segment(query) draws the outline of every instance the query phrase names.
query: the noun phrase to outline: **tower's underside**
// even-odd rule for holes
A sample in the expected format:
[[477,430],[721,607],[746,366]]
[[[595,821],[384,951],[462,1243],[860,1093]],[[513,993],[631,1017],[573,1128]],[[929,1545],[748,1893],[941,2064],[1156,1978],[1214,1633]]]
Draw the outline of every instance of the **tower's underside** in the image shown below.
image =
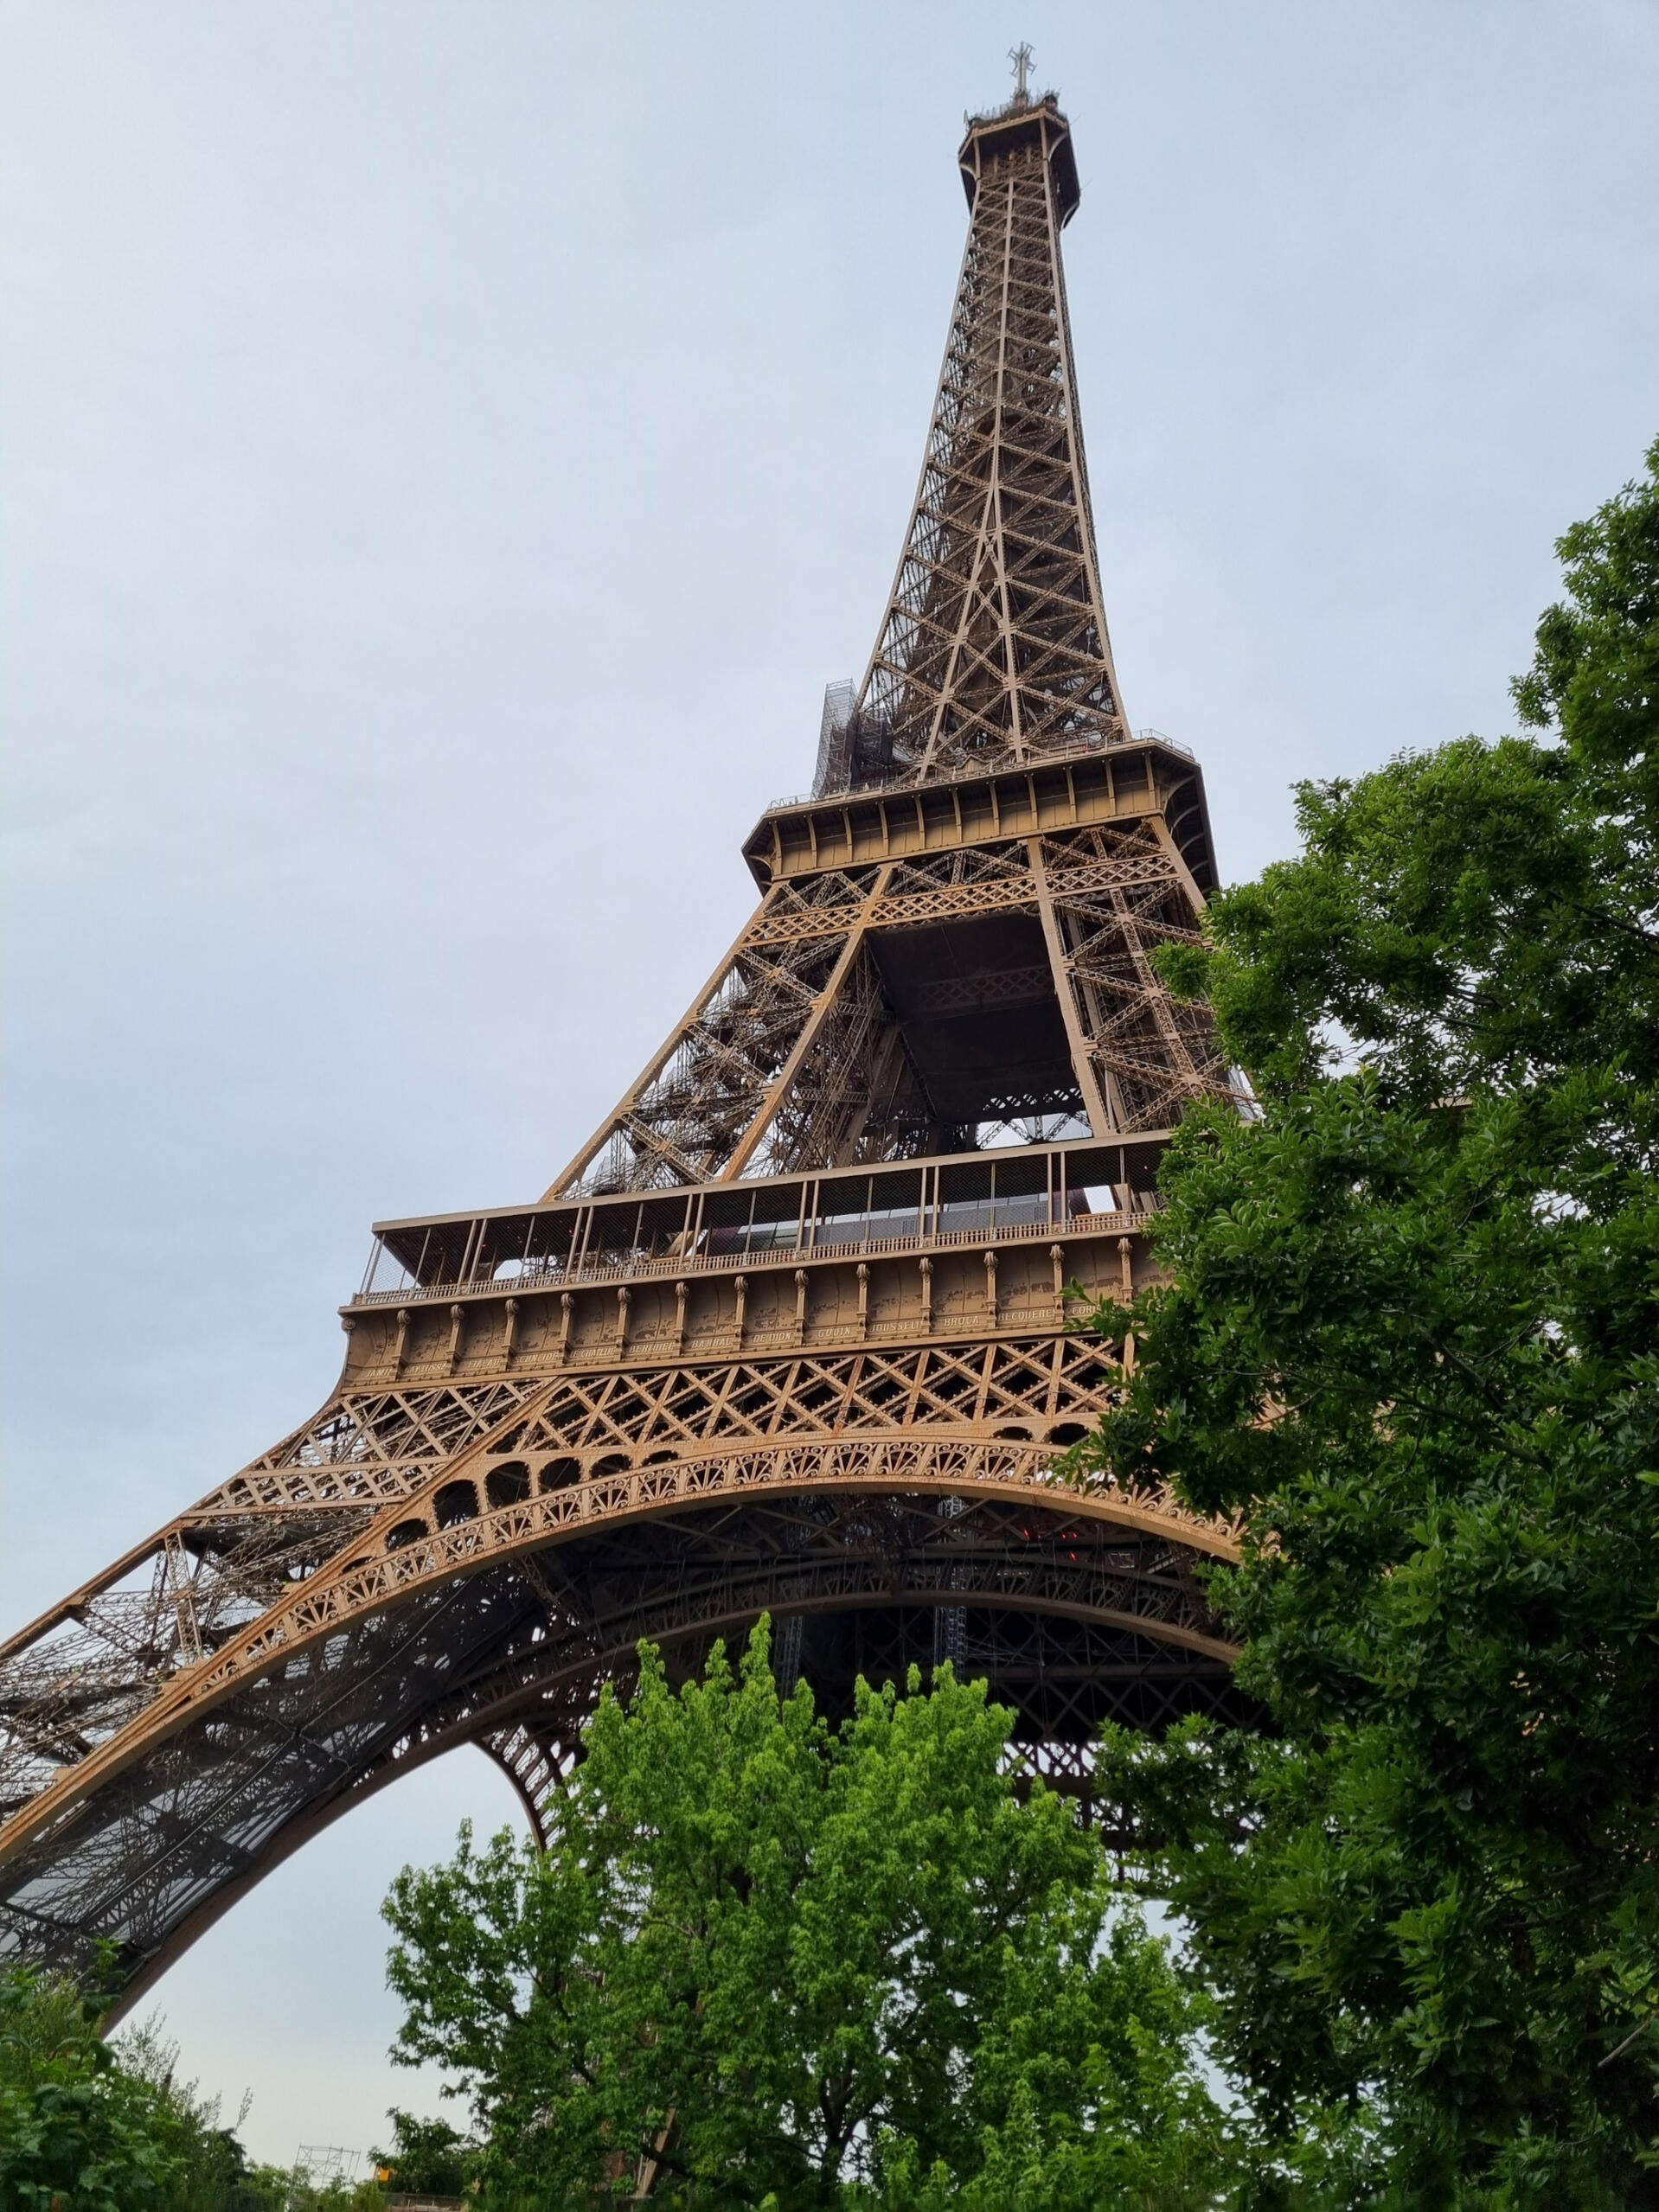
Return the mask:
[[[1062,1313],[1145,1263],[1134,1181],[1154,1149],[1085,1146],[1012,1151],[994,1163],[1015,1187],[1043,1167],[1042,1200],[1012,1188],[1006,1220],[952,1229],[942,1210],[907,1237],[830,1243],[856,1226],[826,1179],[813,1179],[826,1242],[708,1262],[695,1280],[653,1273],[650,1258],[458,1285],[363,1293],[351,1306],[346,1376],[318,1416],[18,1639],[0,1665],[9,1740],[0,1904],[10,1946],[51,1963],[76,1965],[99,1936],[124,1947],[134,1994],[263,1872],[369,1790],[455,1743],[480,1742],[507,1768],[538,1819],[604,1680],[627,1677],[642,1637],[683,1671],[769,1612],[780,1679],[807,1676],[828,1711],[845,1711],[856,1676],[891,1679],[948,1659],[1014,1708],[1021,1763],[1086,1797],[1090,1746],[1104,1717],[1156,1727],[1186,1711],[1233,1712],[1228,1659],[1194,1574],[1201,1559],[1231,1554],[1232,1531],[1200,1520],[1165,1493],[1070,1492],[1050,1469],[1109,1400],[1121,1373],[1111,1347],[1065,1328]],[[1130,1205],[1047,1220],[1054,1192]],[[1113,1170],[1123,1184],[1070,1182]]]
[[662,1049],[539,1201],[379,1225],[370,1270],[346,1307],[343,1372],[317,1416],[0,1648],[0,1948],[74,1967],[100,1937],[121,1947],[131,1997],[261,1874],[371,1789],[455,1743],[477,1742],[504,1765],[538,1822],[568,1767],[601,1684],[627,1675],[645,1638],[682,1671],[769,1612],[776,1671],[844,1712],[855,1684],[951,1660],[1014,1709],[1013,1756],[1086,1800],[1091,1744],[1107,1717],[1154,1729],[1186,1712],[1237,1713],[1228,1647],[1206,1607],[1199,1569],[1237,1539],[1163,1490],[1068,1487],[1054,1467],[1111,1401],[1131,1351],[1079,1329],[1097,1300],[1129,1300],[1156,1272],[1146,1235],[1160,1153],[1185,1111],[1231,1094],[1205,1010],[1174,1001],[1158,975],[1158,947],[1194,938],[1214,873],[1201,772],[1187,754],[1124,724],[1101,607],[1059,255],[1059,231],[1078,196],[1067,127],[1050,99],[973,124],[961,153],[971,227],[920,489],[871,668],[826,719],[815,797],[769,810],[744,847],[760,904]]

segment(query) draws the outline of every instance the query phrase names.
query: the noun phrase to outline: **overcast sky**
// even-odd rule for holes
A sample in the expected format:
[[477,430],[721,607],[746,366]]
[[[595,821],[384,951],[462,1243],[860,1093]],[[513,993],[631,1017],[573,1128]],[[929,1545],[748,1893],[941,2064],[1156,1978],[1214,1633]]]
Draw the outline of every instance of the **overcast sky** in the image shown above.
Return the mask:
[[[0,0],[0,709],[7,751],[3,1629],[10,1629],[291,1428],[329,1392],[373,1218],[522,1199],[542,1190],[674,1020],[750,904],[738,844],[767,800],[809,782],[823,683],[863,668],[906,520],[965,225],[954,157],[964,109],[1001,99],[1017,37],[1073,117],[1085,196],[1065,246],[1105,584],[1129,716],[1194,746],[1205,765],[1222,874],[1238,879],[1291,847],[1291,784],[1511,720],[1506,689],[1553,588],[1553,539],[1633,475],[1659,425],[1659,8],[1655,0],[1163,1],[799,5],[304,0]],[[205,2086],[255,2092],[249,2141],[285,2162],[300,2141],[368,2145],[393,2097],[430,2099],[389,2069],[379,1900],[400,1864],[445,1852],[459,1817],[510,1818],[506,1787],[470,1751],[390,1790],[285,1866],[166,1978],[158,1999]]]

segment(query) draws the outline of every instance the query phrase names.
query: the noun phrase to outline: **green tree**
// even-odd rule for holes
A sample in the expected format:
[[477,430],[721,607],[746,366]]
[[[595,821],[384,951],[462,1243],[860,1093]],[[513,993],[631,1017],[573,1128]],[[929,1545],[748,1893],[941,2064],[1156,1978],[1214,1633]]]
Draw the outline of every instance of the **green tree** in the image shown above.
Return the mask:
[[1140,1361],[1125,1403],[1080,1456],[1084,1480],[1176,1476],[1195,1505],[1249,1517],[1246,1563],[1213,1589],[1246,1644],[1239,1674],[1274,1723],[1261,1735],[1108,1740],[1105,1782],[1141,1837],[1143,1875],[1187,1915],[1228,2062],[1286,2122],[1306,2100],[1353,2100],[1381,2085],[1396,2203],[1583,2206],[1659,2203],[1659,444],[1647,476],[1560,541],[1568,591],[1546,615],[1516,704],[1542,738],[1461,742],[1299,794],[1303,853],[1214,903],[1206,946],[1167,957],[1176,987],[1212,1001],[1230,1053],[1254,1078],[1260,1116],[1195,1115],[1171,1148],[1156,1238],[1172,1282],[1098,1324],[1136,1332]]
[[314,2212],[315,2196],[308,2189],[303,2194],[296,2190],[293,2170],[261,2164],[244,2169],[227,2199],[225,2212]]
[[[221,2126],[221,2100],[200,2095],[198,2084],[179,2075],[179,2044],[166,2038],[163,2017],[157,2012],[115,2037],[110,2047],[118,2073],[132,2089],[147,2094],[152,2127],[167,2152],[170,2170],[165,2195],[169,2212],[263,2212],[259,2196],[251,2190],[245,2151],[234,2129]],[[242,2126],[252,2101],[251,2091],[244,2099],[234,2126]]]
[[[304,2168],[284,2173],[282,2170],[264,2169],[241,2184],[241,2194],[233,2196],[227,2201],[226,2212],[266,2212],[267,2202],[271,2212],[382,2212],[386,2196],[378,2183],[371,2177],[356,2183],[333,2181],[319,2187]],[[271,2191],[268,2196],[255,2193],[256,2188]]]
[[318,2198],[295,2191],[291,2174],[249,2166],[234,2130],[220,2126],[220,2103],[178,2076],[178,2046],[167,2041],[157,2017],[106,2043],[99,2030],[110,2001],[106,1958],[100,1959],[90,1989],[21,1965],[0,1973],[0,2212],[375,2212],[381,2196]]
[[492,2205],[556,2206],[630,2196],[652,2170],[657,2199],[682,2205],[928,2203],[997,2159],[1016,2158],[1056,2185],[1022,2202],[1178,2207],[1211,2202],[1227,2129],[1200,2076],[1195,2007],[1162,1946],[1111,1894],[1100,1847],[1063,1801],[1038,1789],[1022,1803],[1003,1769],[1009,1715],[941,1669],[930,1695],[859,1689],[855,1714],[839,1731],[824,1725],[804,1685],[778,1697],[763,1621],[735,1674],[717,1649],[702,1679],[674,1691],[649,1647],[629,1704],[605,1696],[545,1853],[502,1833],[480,1851],[466,1831],[450,1865],[400,1876],[385,1908],[397,1936],[389,1975],[408,2011],[395,2054],[410,2064],[436,2060],[471,2096],[489,2143],[483,2170]]
[[387,2113],[393,2124],[393,2148],[370,2151],[369,2158],[377,2170],[388,2177],[388,2186],[399,2193],[458,2196],[466,2189],[478,2162],[477,2147],[442,2119],[422,2119],[394,2107]]
[[151,2085],[123,2072],[97,2031],[108,1997],[86,1994],[66,1979],[42,1975],[22,1965],[0,1972],[0,2212],[142,2212],[143,2207],[170,2207],[183,2167],[171,2113]]

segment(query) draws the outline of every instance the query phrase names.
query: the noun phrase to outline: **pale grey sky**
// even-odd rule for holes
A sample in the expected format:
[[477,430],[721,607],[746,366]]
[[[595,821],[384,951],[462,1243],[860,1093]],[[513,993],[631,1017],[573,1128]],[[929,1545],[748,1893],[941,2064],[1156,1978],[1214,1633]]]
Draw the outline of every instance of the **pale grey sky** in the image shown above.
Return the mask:
[[[1066,241],[1081,393],[1114,646],[1131,717],[1195,746],[1206,765],[1222,873],[1238,879],[1289,848],[1291,780],[1364,770],[1399,748],[1509,726],[1506,687],[1553,586],[1553,537],[1633,475],[1659,424],[1659,8],[1653,0],[915,1],[803,7],[446,0],[0,0],[0,708],[7,751],[3,1628],[10,1627],[288,1429],[328,1393],[373,1217],[518,1199],[541,1189],[674,1019],[750,903],[737,845],[766,801],[809,781],[823,685],[867,658],[912,495],[965,222],[954,158],[963,110],[1003,96],[1007,48],[1025,36],[1073,120],[1085,198]],[[284,1868],[170,1974],[159,1995],[189,2068],[234,2100],[252,2083],[251,2143],[285,2161],[300,2140],[367,2145],[394,2095],[377,1902],[402,1861],[440,1855],[464,1812],[494,1825],[511,1808],[483,1759],[465,1753],[386,1793]]]

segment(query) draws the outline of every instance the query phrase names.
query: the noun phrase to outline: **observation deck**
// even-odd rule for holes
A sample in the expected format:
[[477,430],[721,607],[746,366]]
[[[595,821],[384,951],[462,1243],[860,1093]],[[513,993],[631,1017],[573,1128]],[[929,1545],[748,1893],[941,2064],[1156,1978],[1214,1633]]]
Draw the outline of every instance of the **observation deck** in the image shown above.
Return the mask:
[[1060,110],[1055,94],[1049,93],[1034,100],[1016,99],[1003,108],[988,115],[970,118],[958,157],[969,209],[974,208],[980,178],[993,164],[1030,146],[1041,147],[1050,170],[1059,220],[1063,227],[1080,204],[1080,189],[1068,122]]

